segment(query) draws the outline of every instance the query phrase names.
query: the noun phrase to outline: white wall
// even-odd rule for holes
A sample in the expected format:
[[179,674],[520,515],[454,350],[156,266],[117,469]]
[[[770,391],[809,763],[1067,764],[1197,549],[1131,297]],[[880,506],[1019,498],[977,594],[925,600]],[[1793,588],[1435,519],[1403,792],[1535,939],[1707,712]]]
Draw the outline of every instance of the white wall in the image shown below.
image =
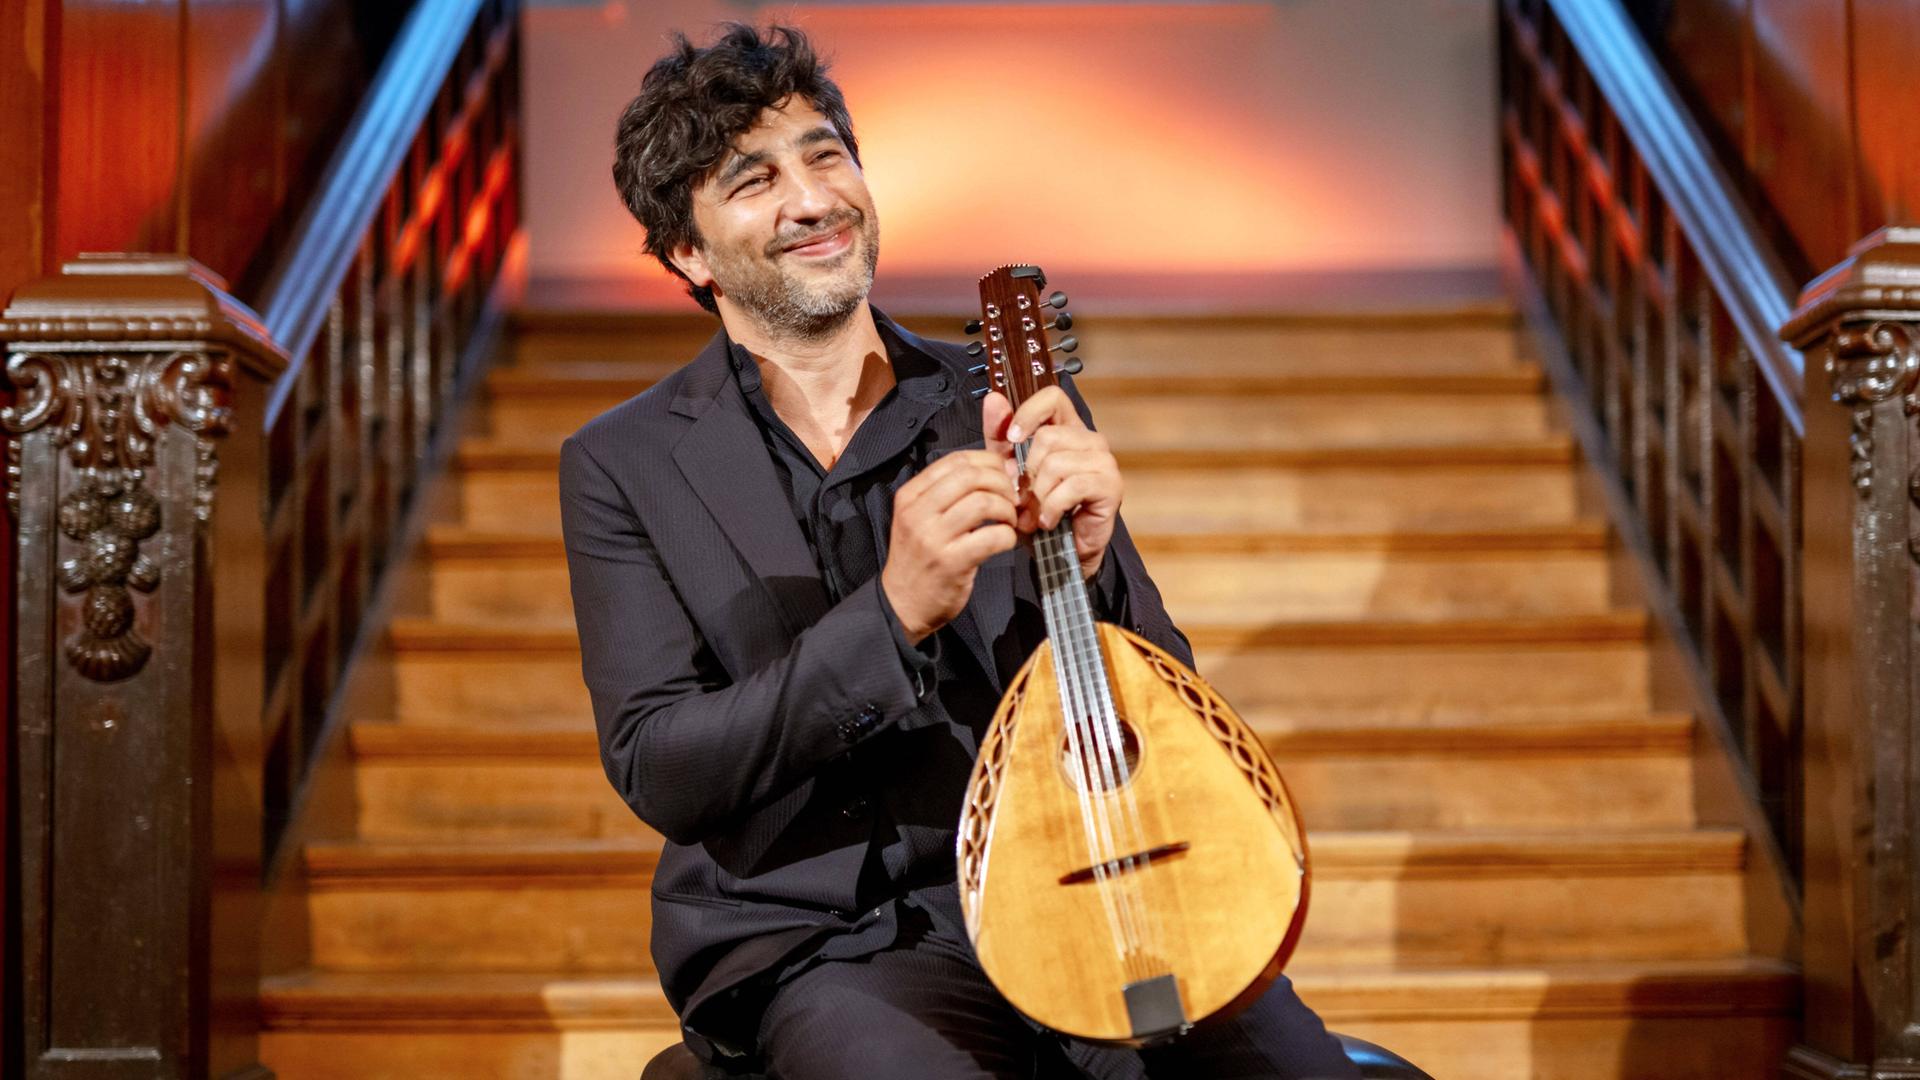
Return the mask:
[[533,274],[538,278],[656,279],[642,252],[642,233],[617,200],[609,175],[613,126],[673,27],[696,36],[721,19],[789,20],[809,30],[847,93],[883,226],[882,276],[976,275],[993,264],[1017,260],[1097,274],[1268,273],[1395,267],[1487,266],[1497,259],[1494,18],[1489,0],[1286,0],[1212,4],[825,3],[760,5],[732,0],[609,0],[605,3],[535,7],[528,13],[526,131]]

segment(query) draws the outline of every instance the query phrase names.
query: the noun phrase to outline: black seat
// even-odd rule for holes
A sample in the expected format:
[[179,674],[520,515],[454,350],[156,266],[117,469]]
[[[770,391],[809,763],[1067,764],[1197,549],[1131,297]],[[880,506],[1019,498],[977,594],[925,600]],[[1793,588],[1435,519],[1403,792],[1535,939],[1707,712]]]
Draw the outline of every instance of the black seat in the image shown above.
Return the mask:
[[[702,1063],[685,1045],[677,1043],[656,1055],[645,1067],[639,1080],[771,1080],[763,1074],[753,1073],[734,1073]],[[1375,1044],[1350,1036],[1335,1033],[1347,1055],[1359,1068],[1363,1080],[1433,1080],[1429,1075],[1403,1058]]]
[[1334,1033],[1347,1055],[1359,1068],[1363,1080],[1433,1080],[1428,1074],[1402,1057],[1380,1046],[1352,1036]]

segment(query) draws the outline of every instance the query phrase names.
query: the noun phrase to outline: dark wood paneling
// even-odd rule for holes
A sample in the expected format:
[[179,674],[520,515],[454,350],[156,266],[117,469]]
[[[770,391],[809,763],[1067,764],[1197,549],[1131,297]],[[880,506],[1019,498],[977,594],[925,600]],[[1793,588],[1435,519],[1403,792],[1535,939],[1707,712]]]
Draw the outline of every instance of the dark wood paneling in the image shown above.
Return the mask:
[[179,0],[64,0],[59,34],[56,114],[58,118],[53,261],[65,261],[84,251],[177,252],[180,240],[179,191],[181,175],[183,14]]
[[[280,49],[288,74],[282,107],[283,121],[276,130],[281,167],[280,196],[289,206],[304,206],[314,194],[321,172],[351,112],[340,106],[360,99],[393,32],[387,21],[404,17],[408,4],[343,4],[336,0],[281,0],[282,18]],[[242,275],[236,282],[236,294],[250,303],[256,302],[257,275],[268,268],[256,265],[256,275]],[[324,81],[307,76],[316,70],[330,73]],[[365,14],[365,9],[380,9],[380,15]]]
[[187,200],[186,252],[233,284],[239,282],[268,234],[282,202],[281,123],[285,59],[278,45],[280,29],[278,0],[186,0],[186,43],[185,114],[189,185]]
[[1804,0],[1752,0],[1752,32],[1748,35],[1750,80],[1747,134],[1744,150],[1760,205],[1775,211],[1773,238],[1794,276],[1802,282],[1841,259],[1858,235],[1853,209],[1856,197],[1854,151],[1850,119],[1848,15],[1846,2],[1809,3]]
[[1697,114],[1709,119],[1708,131],[1724,154],[1738,161],[1745,148],[1747,136],[1746,93],[1749,47],[1750,0],[1681,0],[1667,7],[1664,20],[1653,26],[1655,42],[1676,85]]
[[1920,221],[1920,85],[1910,78],[1911,58],[1920,54],[1920,0],[1627,0],[1630,7],[1727,167],[1794,276],[1804,282],[1841,259],[1852,242],[1882,226]]
[[[0,6],[0,98],[10,112],[6,138],[0,140],[0,297],[41,272],[46,248],[46,138],[49,59],[49,0],[20,0]],[[17,723],[12,693],[0,694],[0,927],[15,926],[15,884],[10,877],[16,854],[8,840],[13,830],[11,811],[11,748]],[[18,1015],[15,946],[4,932],[0,937],[0,1013],[0,1062],[16,1060],[18,1029],[12,1018]],[[9,616],[14,606],[14,567],[15,533],[11,515],[0,513],[0,612]],[[0,686],[16,686],[13,619],[0,616]],[[0,470],[0,500],[6,497],[7,480]]]
[[46,109],[49,60],[47,53],[48,0],[20,0],[0,6],[0,102],[7,103],[7,136],[0,140],[0,297],[11,293],[14,288],[42,271],[45,245]]
[[1920,0],[1851,0],[1854,47],[1853,70],[1862,182],[1859,202],[1858,232],[1864,233],[1882,224],[1913,222],[1920,213],[1920,86],[1912,78],[1912,60],[1920,46]]

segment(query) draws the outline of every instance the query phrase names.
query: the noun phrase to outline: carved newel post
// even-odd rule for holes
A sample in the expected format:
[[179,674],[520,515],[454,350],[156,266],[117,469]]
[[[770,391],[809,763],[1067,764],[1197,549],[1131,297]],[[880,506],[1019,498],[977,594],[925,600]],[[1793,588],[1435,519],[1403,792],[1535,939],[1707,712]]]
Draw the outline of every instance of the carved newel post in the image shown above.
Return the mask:
[[1920,732],[1915,612],[1920,610],[1920,428],[1920,229],[1889,228],[1859,241],[1843,262],[1808,286],[1782,336],[1805,352],[1807,416],[1803,477],[1805,712],[1804,1036],[1786,1066],[1790,1077],[1920,1078],[1920,953],[1913,939],[1920,908]]
[[[243,380],[270,381],[286,364],[254,314],[225,294],[224,283],[188,259],[121,255],[83,258],[18,291],[0,319],[7,396],[0,395],[8,507],[16,526],[17,606],[13,818],[17,828],[17,928],[22,1071],[28,1077],[186,1077],[233,1071],[219,1042],[214,935],[213,737],[213,554],[209,531],[221,479],[221,442],[235,423],[234,396]],[[259,516],[257,503],[221,511]]]

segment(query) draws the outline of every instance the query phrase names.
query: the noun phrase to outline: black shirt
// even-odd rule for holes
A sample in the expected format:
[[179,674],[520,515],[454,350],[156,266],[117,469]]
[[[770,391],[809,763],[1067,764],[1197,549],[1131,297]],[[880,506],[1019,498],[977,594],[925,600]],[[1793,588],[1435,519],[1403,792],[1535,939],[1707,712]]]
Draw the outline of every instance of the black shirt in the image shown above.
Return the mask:
[[[954,402],[962,388],[957,373],[894,334],[884,321],[876,320],[896,383],[858,426],[840,457],[827,469],[779,416],[764,391],[758,364],[744,347],[730,343],[731,363],[794,514],[835,603],[878,574],[885,561],[891,524],[892,492],[907,478],[928,466],[929,420]],[[853,957],[884,949],[895,940],[903,901],[925,911],[951,934],[961,935],[953,844],[962,792],[954,792],[955,814],[945,829],[905,826],[892,820],[885,807],[857,798],[842,813],[872,816],[876,839],[857,888],[864,910],[849,914],[848,926],[791,959],[782,979],[821,959]],[[999,701],[963,643],[947,640],[954,631],[946,626],[914,646],[881,590],[874,590],[921,702],[944,715],[946,728],[971,759]],[[1089,598],[1098,616],[1125,623],[1124,577],[1110,557],[1090,585]],[[889,748],[884,745],[855,749],[879,769]]]
[[[920,441],[930,418],[954,399],[953,375],[937,360],[906,344],[878,323],[895,375],[895,385],[859,425],[842,454],[828,470],[776,412],[764,391],[758,364],[742,345],[729,343],[731,362],[799,526],[821,570],[832,601],[836,603],[878,573],[884,564],[891,521],[890,479],[905,468],[910,476],[929,464]],[[916,648],[907,640],[903,627],[881,591],[883,609],[920,696],[925,697],[944,631],[931,635]],[[1124,578],[1109,558],[1089,584],[1094,611],[1113,621],[1123,621]]]

